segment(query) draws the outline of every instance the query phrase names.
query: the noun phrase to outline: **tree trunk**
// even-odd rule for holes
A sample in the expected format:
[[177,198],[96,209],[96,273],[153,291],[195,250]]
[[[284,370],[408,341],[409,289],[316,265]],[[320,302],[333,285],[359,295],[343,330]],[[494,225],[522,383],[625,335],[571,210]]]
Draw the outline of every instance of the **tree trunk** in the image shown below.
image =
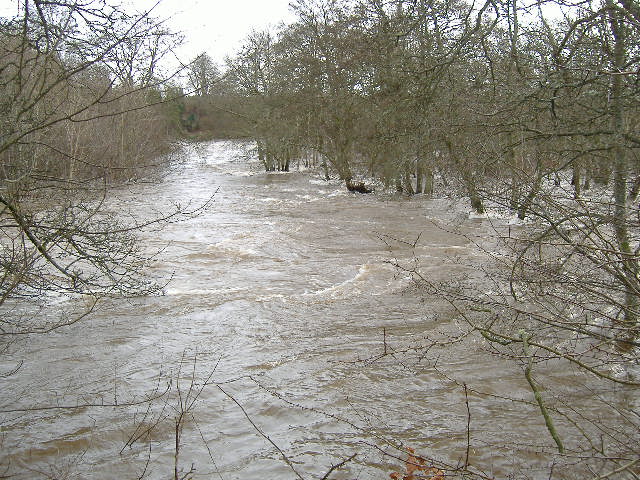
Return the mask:
[[396,191],[399,193],[403,193],[403,187],[402,180],[400,175],[396,175],[395,179],[395,183]]
[[574,198],[576,199],[580,198],[581,194],[582,181],[581,176],[581,166],[579,160],[575,160],[573,164],[572,182],[571,182],[574,187]]
[[[521,188],[521,167],[516,164],[516,153],[514,147],[508,149],[508,158],[511,170],[509,204],[509,208],[514,212],[518,210],[522,193]],[[509,141],[513,143],[513,134],[509,134]]]
[[513,170],[511,176],[510,194],[509,203],[509,207],[512,211],[516,211],[519,209],[521,194],[521,180],[517,174],[515,170]]
[[419,157],[416,160],[416,186],[415,193],[419,194],[424,192],[424,160]]
[[451,141],[446,141],[447,146],[452,162],[458,167],[463,181],[467,190],[472,208],[479,214],[483,214],[485,211],[483,203],[478,191],[474,177],[474,174],[470,168],[465,165],[462,165],[455,152]]
[[404,188],[407,193],[407,194],[411,195],[415,194],[413,187],[411,176],[411,172],[407,169],[404,173]]
[[518,208],[518,219],[524,220],[526,216],[529,209],[540,190],[543,175],[542,174],[542,169],[539,164],[536,169],[536,175],[533,183],[529,192]]
[[429,197],[433,196],[434,188],[434,171],[430,168],[426,168],[424,176],[424,184],[423,193]]
[[329,172],[328,163],[326,159],[326,156],[322,155],[322,166],[324,173],[324,177],[326,181],[330,180],[330,176]]
[[[627,182],[628,168],[624,145],[623,91],[622,76],[613,74],[611,79],[610,104],[610,110],[612,129],[612,162],[614,166],[614,192],[615,208],[612,222],[622,262],[622,274],[620,279],[623,283],[624,293],[623,316],[623,331],[618,346],[625,351],[632,347],[631,340],[635,340],[638,317],[638,311],[640,304],[638,294],[638,264],[630,243],[628,228],[629,209],[627,203]],[[614,40],[614,71],[621,71],[624,67],[625,60],[624,29],[619,12],[611,7],[609,14],[610,24]]]

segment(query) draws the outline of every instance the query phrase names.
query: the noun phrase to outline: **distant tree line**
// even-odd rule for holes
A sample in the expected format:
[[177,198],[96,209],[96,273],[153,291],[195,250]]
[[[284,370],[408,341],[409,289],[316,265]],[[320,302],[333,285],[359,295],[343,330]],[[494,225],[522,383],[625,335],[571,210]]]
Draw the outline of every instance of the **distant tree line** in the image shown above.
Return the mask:
[[[595,183],[604,184],[613,179],[616,153],[613,144],[629,159],[637,155],[637,82],[638,8],[633,2],[520,2],[509,0],[469,4],[463,1],[383,0],[300,0],[292,3],[298,19],[276,32],[253,32],[236,55],[228,58],[225,72],[211,89],[197,79],[192,89],[209,97],[211,108],[225,115],[240,114],[234,131],[255,138],[266,167],[285,168],[292,159],[302,157],[326,163],[327,172],[346,180],[367,175],[407,193],[433,193],[435,174],[450,188],[466,192],[478,213],[484,210],[482,197],[489,192],[524,217],[542,181],[570,170],[576,197]],[[626,176],[636,177],[637,169],[628,160]]]

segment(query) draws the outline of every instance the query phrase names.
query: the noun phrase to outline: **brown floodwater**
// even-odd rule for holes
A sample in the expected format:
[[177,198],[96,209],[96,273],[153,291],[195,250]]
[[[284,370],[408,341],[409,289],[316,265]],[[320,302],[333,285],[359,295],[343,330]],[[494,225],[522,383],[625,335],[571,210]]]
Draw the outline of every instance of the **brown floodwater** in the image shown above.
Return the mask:
[[[17,340],[2,357],[2,372],[22,361],[20,372],[0,380],[1,474],[11,478],[168,479],[174,476],[176,418],[186,409],[180,436],[179,468],[184,474],[194,466],[193,477],[247,480],[298,478],[320,478],[336,463],[358,454],[330,477],[336,479],[383,479],[402,468],[400,444],[453,466],[465,461],[468,413],[462,383],[468,383],[471,430],[470,460],[489,476],[505,477],[511,472],[547,479],[553,445],[534,406],[500,400],[502,396],[532,400],[520,368],[485,353],[480,343],[469,341],[438,350],[424,350],[430,339],[460,332],[450,305],[416,289],[409,275],[392,265],[418,263],[431,281],[455,282],[475,275],[469,266],[481,258],[470,238],[487,239],[492,230],[487,220],[471,218],[458,200],[382,194],[362,195],[349,193],[338,180],[327,182],[307,172],[264,173],[246,143],[212,142],[183,147],[175,171],[160,183],[132,185],[119,190],[111,204],[145,219],[170,210],[173,203],[198,207],[216,192],[213,201],[199,216],[140,234],[148,253],[158,253],[148,271],[150,277],[166,283],[162,295],[141,298],[104,300],[93,314],[78,324],[47,334]],[[53,298],[47,315],[81,308],[82,298]],[[478,395],[474,389],[496,396]]]

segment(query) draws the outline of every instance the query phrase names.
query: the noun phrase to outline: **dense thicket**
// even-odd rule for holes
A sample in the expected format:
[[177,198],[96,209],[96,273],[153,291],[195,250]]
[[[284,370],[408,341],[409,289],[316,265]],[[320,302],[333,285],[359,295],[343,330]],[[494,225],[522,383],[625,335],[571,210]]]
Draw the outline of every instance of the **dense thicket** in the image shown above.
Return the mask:
[[520,363],[559,456],[552,460],[562,478],[592,476],[600,478],[638,478],[640,417],[633,402],[619,402],[611,397],[554,391],[553,373],[537,378],[533,373],[541,362],[552,362],[550,371],[573,371],[592,393],[609,390],[613,384],[638,394],[640,287],[640,216],[637,203],[640,190],[640,132],[640,6],[631,0],[563,1],[486,0],[482,3],[453,0],[299,0],[293,3],[298,19],[275,33],[257,32],[248,37],[242,50],[228,62],[227,83],[236,92],[253,100],[250,129],[267,170],[287,170],[292,159],[304,157],[325,167],[325,176],[338,175],[352,190],[358,176],[373,179],[401,192],[467,196],[475,212],[497,207],[534,221],[518,235],[503,235],[499,255],[489,251],[490,264],[499,259],[500,268],[482,267],[475,283],[432,285],[414,264],[408,267],[419,283],[452,303],[468,328],[463,338],[477,336],[491,352]]
[[[106,211],[105,202],[110,185],[142,177],[157,168],[158,157],[165,152],[180,120],[179,104],[165,101],[168,95],[178,96],[179,91],[166,88],[159,64],[175,43],[175,37],[146,12],[131,13],[102,1],[28,1],[16,3],[16,14],[11,18],[0,19],[0,265],[0,307],[9,298],[19,296],[40,299],[49,291],[85,294],[95,299],[106,294],[148,292],[149,285],[138,275],[142,260],[134,242],[135,221],[126,212]],[[13,335],[48,330],[73,319],[44,320],[39,314],[34,317],[3,314],[0,323],[0,335],[9,342]]]
[[[242,50],[228,61],[227,88],[253,100],[252,131],[264,156],[286,165],[287,158],[315,153],[322,156],[343,180],[366,173],[409,193],[432,191],[434,173],[464,189],[479,212],[483,209],[480,192],[488,191],[524,216],[542,180],[571,169],[577,194],[594,182],[607,183],[613,172],[611,144],[616,143],[633,156],[638,146],[633,126],[637,113],[637,12],[634,4],[567,2],[524,3],[487,1],[482,6],[458,1],[372,0],[364,1],[295,1],[298,20],[275,33],[257,32],[248,37]],[[535,179],[523,185],[522,179]]]

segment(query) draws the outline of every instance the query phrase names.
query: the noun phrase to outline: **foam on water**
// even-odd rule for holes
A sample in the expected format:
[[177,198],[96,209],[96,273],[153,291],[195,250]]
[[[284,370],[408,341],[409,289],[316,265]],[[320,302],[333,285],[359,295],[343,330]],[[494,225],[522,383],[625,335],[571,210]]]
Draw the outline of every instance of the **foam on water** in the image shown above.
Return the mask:
[[[391,277],[390,269],[387,265],[380,263],[368,263],[360,266],[357,272],[353,277],[325,288],[316,291],[306,292],[301,296],[306,297],[328,297],[334,299],[343,298],[347,298],[364,294],[371,296],[380,295],[388,292],[391,285],[398,282],[387,278]],[[382,278],[373,278],[377,276]]]
[[[292,478],[292,473],[271,444],[252,427],[239,405],[296,463],[305,478],[321,478],[330,464],[359,453],[336,477],[379,480],[400,467],[366,444],[375,444],[380,434],[429,453],[435,444],[443,460],[456,464],[466,443],[465,395],[459,385],[440,376],[434,362],[452,369],[455,379],[501,397],[517,393],[531,401],[521,369],[508,370],[491,357],[477,355],[481,345],[465,344],[464,351],[453,341],[449,356],[422,349],[430,336],[449,342],[461,333],[459,325],[452,325],[450,306],[409,290],[411,277],[385,262],[390,260],[413,267],[416,257],[431,281],[449,281],[469,277],[463,263],[474,259],[467,235],[484,235],[483,220],[469,221],[467,203],[451,199],[433,200],[420,196],[351,194],[339,180],[326,181],[297,174],[266,174],[252,152],[253,143],[224,142],[186,144],[183,170],[158,185],[130,185],[114,204],[115,211],[124,204],[149,217],[170,208],[173,202],[201,204],[218,188],[214,201],[197,218],[141,234],[151,256],[162,248],[149,274],[175,273],[161,296],[128,299],[112,298],[92,319],[49,335],[35,336],[24,341],[16,355],[3,362],[0,374],[25,360],[20,375],[3,379],[1,404],[5,409],[20,406],[140,401],[155,391],[159,379],[174,390],[148,407],[153,417],[146,417],[147,403],[124,407],[17,413],[2,419],[2,450],[11,452],[11,463],[49,472],[50,465],[64,466],[81,457],[70,478],[105,479],[138,478],[144,470],[151,446],[150,479],[172,477],[175,454],[176,372],[194,376],[194,386],[201,388],[208,373],[238,401],[237,405],[212,384],[204,389],[183,432],[182,466],[196,465],[198,478],[214,478],[216,467],[224,479]],[[495,432],[498,417],[515,431],[512,445],[547,438],[543,421],[522,419],[520,405],[497,403],[492,396],[470,395],[474,441],[476,432]],[[501,473],[514,456],[479,451],[473,454],[482,467]],[[124,443],[141,422],[159,422],[149,438],[143,436],[119,455]],[[189,378],[182,378],[182,394],[189,390]],[[87,425],[97,441],[88,443]],[[330,414],[325,416],[306,407],[313,406]]]

